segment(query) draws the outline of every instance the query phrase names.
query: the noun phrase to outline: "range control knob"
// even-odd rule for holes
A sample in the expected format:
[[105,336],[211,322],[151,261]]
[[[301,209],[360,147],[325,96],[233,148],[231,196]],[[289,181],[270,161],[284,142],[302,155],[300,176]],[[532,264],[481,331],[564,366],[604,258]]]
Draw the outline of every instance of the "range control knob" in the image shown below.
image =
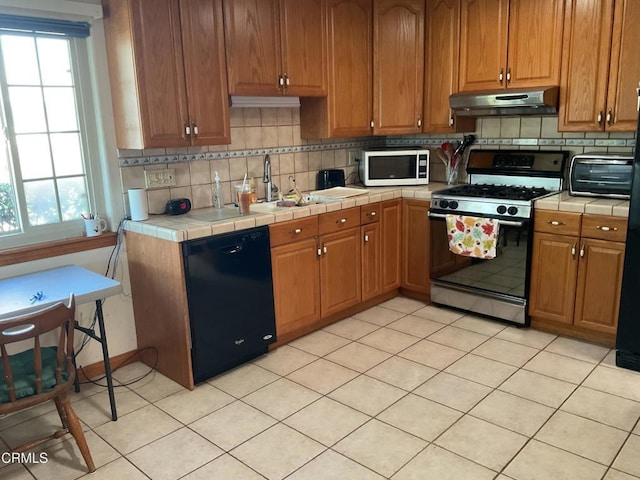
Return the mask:
[[509,207],[507,211],[509,215],[515,215],[519,212],[518,211],[517,207],[512,207],[514,206],[510,207]]
[[440,207],[443,208],[447,208],[449,205],[449,201],[447,200],[441,200],[440,203]]
[[507,209],[506,206],[502,205],[501,205],[497,207],[497,213],[502,215],[506,213]]
[[456,201],[450,201],[449,203],[449,207],[452,209],[457,209],[458,207],[458,202]]

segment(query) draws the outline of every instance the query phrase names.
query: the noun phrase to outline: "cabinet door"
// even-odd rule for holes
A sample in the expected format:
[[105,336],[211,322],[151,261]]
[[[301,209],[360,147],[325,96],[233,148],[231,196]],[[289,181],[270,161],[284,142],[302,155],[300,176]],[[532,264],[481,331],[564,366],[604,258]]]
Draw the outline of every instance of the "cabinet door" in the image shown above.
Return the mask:
[[430,286],[429,238],[430,227],[428,217],[429,202],[413,200],[403,200],[402,223],[402,288],[428,295]]
[[281,95],[279,80],[282,70],[278,5],[278,0],[224,0],[224,22],[229,90],[230,94],[239,95]]
[[509,7],[509,17],[507,63],[507,87],[535,87],[553,85],[558,85],[560,80],[564,4],[566,0],[510,0]]
[[199,145],[229,144],[230,140],[229,111],[223,29],[222,0],[181,0],[180,5],[184,58],[184,65],[186,77],[189,118],[192,124],[192,144]]
[[314,237],[303,241],[272,248],[271,253],[277,336],[283,341],[282,335],[286,335],[311,324],[320,319],[320,265],[317,248],[317,241]]
[[341,232],[325,235],[320,238],[323,251],[320,267],[321,291],[321,306],[322,318],[343,310],[351,306],[356,305],[361,302],[361,272],[360,265],[361,253],[360,226]]
[[424,0],[374,0],[374,32],[373,53],[374,75],[373,98],[374,132],[379,135],[419,133],[421,131],[424,81]]
[[533,317],[542,317],[546,319],[566,324],[572,324],[576,289],[577,269],[577,258],[578,238],[574,237],[541,233],[534,233],[531,269],[530,298],[529,314]]
[[458,91],[459,49],[460,14],[460,0],[427,0],[426,7],[425,76],[423,133],[449,133],[475,130],[475,118],[456,118],[449,107],[449,96]]
[[[506,85],[508,17],[508,0],[462,0],[461,9],[460,54],[459,91],[469,91],[500,88]],[[503,75],[500,82],[501,70]]]
[[376,222],[361,227],[362,249],[361,269],[362,273],[362,302],[379,295],[381,292],[381,248],[380,223]]
[[131,5],[134,41],[135,63],[144,144],[145,148],[164,147],[179,147],[189,145],[185,133],[185,126],[188,120],[185,75],[183,63],[179,5],[176,0],[161,0],[151,3],[141,0],[132,0]]
[[383,292],[399,288],[401,283],[401,254],[402,250],[401,239],[401,230],[402,208],[400,199],[382,202],[381,207],[381,219],[380,221],[382,230],[381,259],[381,287]]
[[326,95],[326,8],[324,0],[280,0],[280,25],[283,65],[283,74],[285,78],[284,90],[286,94],[296,96],[321,96]]
[[574,323],[578,326],[601,332],[613,334],[617,333],[617,327],[624,261],[625,244],[616,242],[609,242],[600,240],[586,239],[581,246]]
[[610,49],[613,21],[613,3],[609,0],[568,0],[565,15],[565,28],[563,46],[560,105],[558,119],[558,130],[563,131],[601,131],[604,126],[606,114],[605,110],[610,56]]
[[609,71],[609,86],[607,98],[607,123],[606,130],[635,132],[637,128],[637,98],[636,89],[640,80],[640,61],[637,48],[640,44],[640,30],[637,25],[640,20],[640,3],[636,0],[618,0],[615,5],[615,9],[611,58],[611,65]]

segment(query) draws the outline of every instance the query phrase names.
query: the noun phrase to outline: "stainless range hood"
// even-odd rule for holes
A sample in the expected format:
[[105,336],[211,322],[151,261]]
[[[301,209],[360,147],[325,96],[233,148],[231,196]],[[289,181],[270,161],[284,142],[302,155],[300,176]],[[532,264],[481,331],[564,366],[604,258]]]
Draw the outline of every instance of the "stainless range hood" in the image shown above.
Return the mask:
[[458,116],[469,116],[473,117],[484,116],[508,116],[531,115],[557,115],[559,86],[553,86],[549,87],[509,89],[459,93],[451,95],[449,99],[450,108],[455,111]]

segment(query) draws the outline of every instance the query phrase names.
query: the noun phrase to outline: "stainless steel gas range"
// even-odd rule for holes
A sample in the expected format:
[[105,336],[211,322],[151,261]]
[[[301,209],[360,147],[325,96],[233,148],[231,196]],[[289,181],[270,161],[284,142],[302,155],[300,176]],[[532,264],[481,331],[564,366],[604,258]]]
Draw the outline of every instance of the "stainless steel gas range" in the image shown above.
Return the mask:
[[[554,151],[493,150],[471,150],[467,167],[469,184],[456,186],[433,194],[429,212],[431,236],[431,302],[490,316],[525,326],[530,323],[527,312],[534,204],[535,199],[556,193],[562,189],[564,172],[569,152]],[[492,219],[499,224],[496,255],[493,259],[477,258],[453,254],[449,249],[449,233],[445,220],[448,215]]]

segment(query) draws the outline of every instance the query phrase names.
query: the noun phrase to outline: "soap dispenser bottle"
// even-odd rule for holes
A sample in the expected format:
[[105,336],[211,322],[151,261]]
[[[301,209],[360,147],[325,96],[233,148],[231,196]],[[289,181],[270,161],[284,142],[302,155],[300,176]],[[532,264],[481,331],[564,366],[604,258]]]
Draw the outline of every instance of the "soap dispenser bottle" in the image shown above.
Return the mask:
[[215,173],[213,187],[213,204],[214,208],[223,208],[222,193],[222,189],[219,175],[217,170]]

